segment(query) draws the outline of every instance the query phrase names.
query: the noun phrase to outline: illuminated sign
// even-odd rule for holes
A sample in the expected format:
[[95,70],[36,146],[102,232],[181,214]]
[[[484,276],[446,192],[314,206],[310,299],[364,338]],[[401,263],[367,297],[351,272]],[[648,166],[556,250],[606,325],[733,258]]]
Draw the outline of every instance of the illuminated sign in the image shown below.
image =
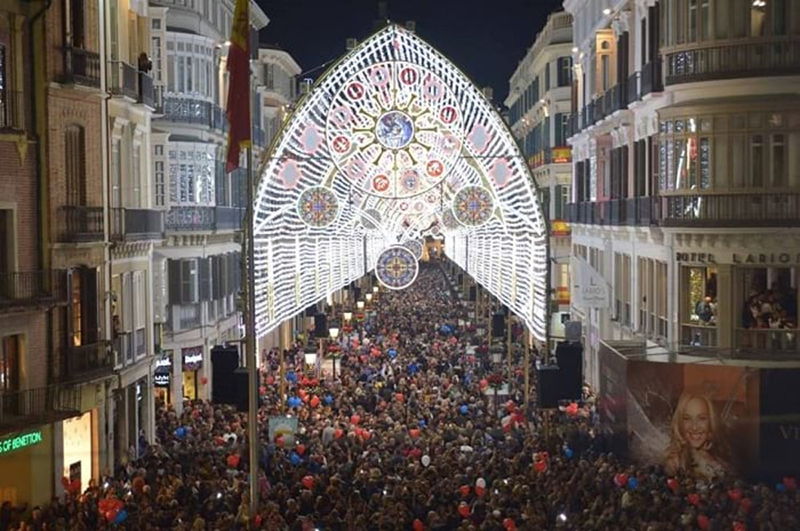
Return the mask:
[[160,372],[154,372],[153,377],[153,383],[154,387],[163,388],[170,387],[171,377],[169,372],[164,372],[158,371]]
[[155,363],[155,368],[157,369],[162,368],[166,368],[171,369],[172,365],[172,361],[171,358],[167,357],[162,357],[164,358],[157,359]]
[[41,443],[43,439],[42,431],[33,432],[4,439],[0,439],[0,455],[16,450],[22,449]]
[[571,152],[571,147],[556,147],[552,149],[552,163],[568,163],[572,161]]
[[203,365],[203,352],[202,347],[194,347],[190,348],[182,349],[183,365],[183,371],[196,371],[201,369]]

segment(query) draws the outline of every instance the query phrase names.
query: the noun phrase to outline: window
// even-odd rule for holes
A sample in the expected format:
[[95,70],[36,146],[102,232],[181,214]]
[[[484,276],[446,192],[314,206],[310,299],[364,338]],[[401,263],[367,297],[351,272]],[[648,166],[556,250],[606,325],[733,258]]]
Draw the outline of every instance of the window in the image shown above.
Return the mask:
[[572,57],[562,57],[557,59],[557,83],[558,87],[570,86],[572,82]]
[[709,40],[711,33],[711,25],[710,4],[710,0],[700,0],[700,40]]
[[788,18],[787,5],[786,0],[774,0],[771,2],[772,6],[771,20],[772,18],[772,34],[779,36],[786,35],[787,29],[786,23]]
[[602,92],[609,90],[611,86],[611,59],[609,54],[605,54],[601,56],[602,80]]
[[764,151],[764,139],[763,135],[752,135],[750,141],[750,172],[751,186],[756,187],[761,187],[764,183],[764,166],[765,162]]
[[551,76],[550,71],[550,63],[545,64],[545,85],[544,89],[546,93],[550,88],[550,80]]
[[67,23],[68,23],[66,43],[73,48],[83,48],[86,46],[85,23],[85,0],[65,0],[67,5],[68,13]]
[[152,30],[161,30],[162,24],[162,23],[161,19],[155,18],[153,18],[151,26]]
[[155,182],[154,191],[154,199],[156,208],[165,206],[166,198],[164,163],[163,161],[156,161],[154,164],[154,178]]
[[689,0],[688,11],[688,41],[693,42],[697,40],[698,26],[698,0]]
[[765,32],[766,6],[767,2],[764,0],[753,0],[750,11],[750,35],[755,37],[758,36],[764,36]]
[[198,265],[196,259],[181,260],[181,278],[180,282],[181,290],[181,301],[184,303],[193,303],[198,302],[199,297],[198,290]]
[[6,46],[0,42],[0,128],[7,128],[15,126],[11,112],[12,110],[9,105],[9,98],[6,74]]
[[133,152],[131,170],[131,183],[132,193],[130,202],[130,206],[135,207],[143,207],[143,195],[141,173],[141,158],[142,154],[141,143],[137,141],[134,141],[133,146]]
[[555,190],[555,210],[553,219],[566,219],[567,205],[569,203],[570,193],[570,187],[567,185],[556,185]]
[[739,38],[747,36],[748,28],[747,29],[749,7],[748,7],[752,0],[732,0],[733,5],[731,11],[732,13],[730,37]]
[[555,128],[555,147],[559,147],[566,146],[567,144],[566,140],[568,136],[567,131],[568,129],[569,115],[564,113],[557,113],[554,118]]
[[122,195],[121,178],[122,174],[121,155],[121,143],[119,139],[115,138],[112,142],[110,167],[111,175],[111,196],[110,200],[112,208],[119,208],[122,203],[121,199]]
[[162,60],[161,37],[151,37],[151,52],[153,68],[152,73],[154,80],[158,82],[162,81],[162,66],[161,62]]
[[771,149],[771,186],[778,187],[786,186],[787,182],[787,164],[786,137],[782,134],[772,134]]
[[85,137],[84,128],[77,125],[68,125],[65,130],[65,166],[66,188],[67,199],[66,204],[72,206],[81,206],[86,205],[86,188]]
[[[9,335],[2,338],[2,342],[0,346],[0,392],[12,392],[19,391],[21,387],[20,368],[20,360],[22,357],[22,335]],[[13,404],[13,401],[8,401]]]
[[71,283],[70,326],[71,346],[78,346],[92,344],[97,341],[99,332],[98,305],[98,279],[97,270],[92,268],[76,268],[71,271],[70,276]]

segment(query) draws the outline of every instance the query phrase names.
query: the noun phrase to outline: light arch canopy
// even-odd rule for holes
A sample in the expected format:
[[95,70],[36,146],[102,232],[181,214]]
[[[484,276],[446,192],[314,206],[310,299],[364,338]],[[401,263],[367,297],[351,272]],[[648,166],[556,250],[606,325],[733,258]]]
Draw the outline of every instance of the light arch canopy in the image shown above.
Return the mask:
[[445,253],[522,319],[536,338],[543,340],[546,334],[548,242],[546,224],[527,164],[501,117],[468,78],[436,50],[413,33],[390,24],[360,44],[330,68],[299,103],[274,142],[260,176],[255,207],[255,263],[257,335],[263,335],[297,313],[375,269],[382,251],[428,236],[445,237]]

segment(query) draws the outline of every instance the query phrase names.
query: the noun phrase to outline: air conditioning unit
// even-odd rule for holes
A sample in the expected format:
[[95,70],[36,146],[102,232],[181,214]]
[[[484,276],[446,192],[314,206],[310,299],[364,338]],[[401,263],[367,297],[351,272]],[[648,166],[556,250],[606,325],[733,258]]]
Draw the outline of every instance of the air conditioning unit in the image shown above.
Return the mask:
[[304,96],[310,93],[312,85],[313,85],[313,80],[310,78],[304,78],[300,83],[300,94]]
[[356,48],[356,47],[358,43],[357,39],[353,38],[350,38],[346,39],[346,49],[347,51],[351,51]]
[[410,20],[405,22],[405,29],[412,33],[416,33],[416,21],[412,20]]

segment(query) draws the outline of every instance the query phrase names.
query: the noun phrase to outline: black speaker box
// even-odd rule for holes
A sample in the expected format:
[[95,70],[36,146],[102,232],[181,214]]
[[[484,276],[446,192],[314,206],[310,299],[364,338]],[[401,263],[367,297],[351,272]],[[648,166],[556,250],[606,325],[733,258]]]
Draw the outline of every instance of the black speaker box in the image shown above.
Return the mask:
[[470,286],[469,291],[469,301],[474,302],[476,301],[477,297],[477,287],[475,286]]
[[458,286],[462,286],[463,284],[463,273],[459,273],[457,276],[457,282]]
[[312,317],[316,315],[318,310],[316,305],[312,305],[312,306],[307,307],[304,312],[304,316],[307,317]]
[[506,333],[505,315],[501,313],[494,313],[492,319],[492,337],[499,338],[505,337]]
[[233,403],[239,412],[249,412],[249,404],[248,399],[251,388],[249,384],[248,372],[248,368],[238,368],[232,375],[232,379],[234,384],[232,405]]
[[583,349],[581,343],[563,341],[558,343],[556,350],[556,356],[557,362],[561,375],[561,389],[560,393],[562,399],[580,400],[582,397],[583,373]]
[[540,366],[537,372],[537,404],[539,409],[549,409],[558,408],[560,398],[560,369],[556,366]]
[[356,301],[360,300],[362,291],[360,287],[356,286],[355,286],[352,291],[353,295],[353,299]]
[[327,338],[329,334],[327,318],[327,315],[323,313],[317,313],[314,317],[315,322],[314,329],[314,334],[316,338]]

